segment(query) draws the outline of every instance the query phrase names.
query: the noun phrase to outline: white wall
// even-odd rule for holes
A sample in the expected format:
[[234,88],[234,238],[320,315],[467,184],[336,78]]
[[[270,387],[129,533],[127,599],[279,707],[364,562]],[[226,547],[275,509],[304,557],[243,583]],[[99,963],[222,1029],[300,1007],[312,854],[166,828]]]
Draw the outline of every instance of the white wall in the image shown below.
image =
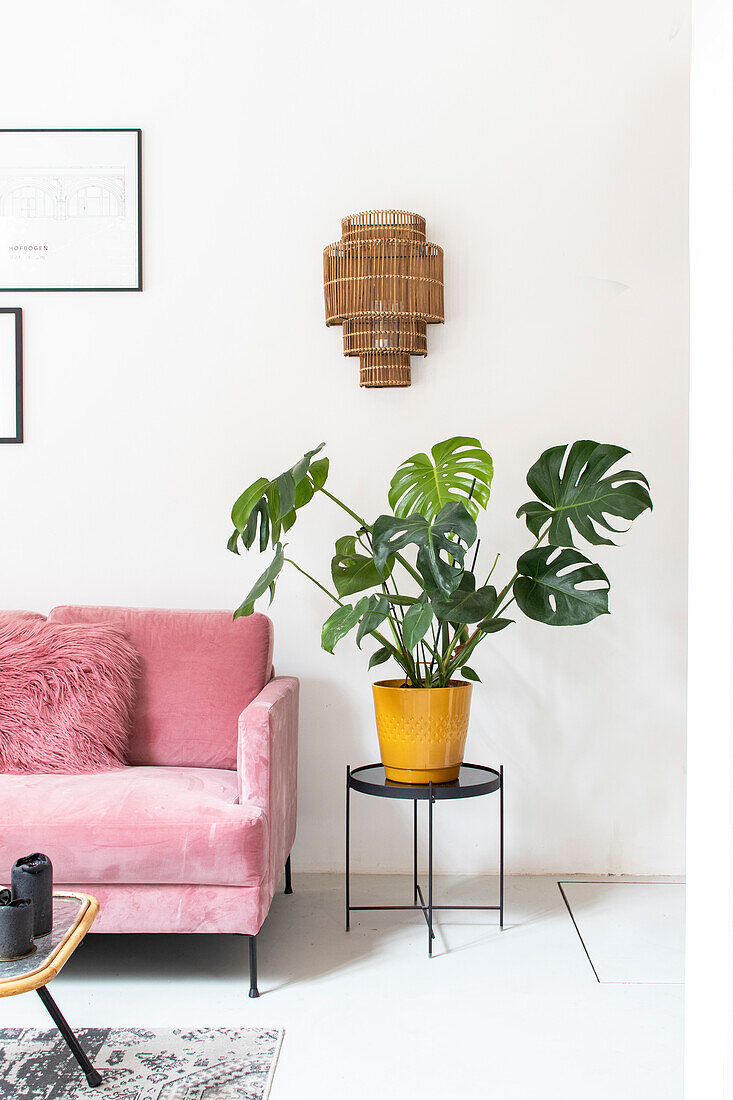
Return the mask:
[[[731,817],[731,771],[733,615],[732,593],[733,537],[733,380],[731,370],[733,359],[733,13],[729,0],[695,0],[693,7],[690,175],[690,256],[691,264],[689,629],[688,792],[685,1029],[685,1097],[719,1100],[733,1096],[733,904],[733,831]],[[710,599],[709,574],[711,542],[719,562],[714,599]]]
[[[372,517],[385,508],[387,483],[399,460],[454,433],[477,434],[495,457],[495,488],[482,546],[503,550],[502,577],[530,541],[513,513],[528,496],[523,475],[544,447],[580,437],[623,443],[651,479],[656,512],[639,520],[624,549],[598,553],[611,575],[613,615],[582,629],[556,631],[525,620],[486,644],[475,663],[485,682],[476,692],[468,756],[507,767],[508,869],[613,872],[679,872],[683,858],[687,288],[686,251],[688,16],[686,0],[459,2],[396,0],[380,9],[334,0],[312,4],[79,2],[73,10],[36,0],[32,34],[22,5],[4,11],[1,86],[6,126],[142,126],[144,133],[146,290],[141,294],[1,294],[26,310],[26,444],[0,452],[0,605],[47,609],[57,602],[234,607],[265,563],[257,555],[241,561],[225,552],[229,509],[237,493],[260,473],[277,474],[317,441],[328,440],[333,489]],[[409,391],[360,391],[357,366],[341,356],[340,332],[323,326],[321,249],[339,236],[341,215],[382,205],[418,210],[446,254],[446,325],[429,329],[429,358],[415,364]],[[333,870],[342,865],[344,767],[378,757],[365,661],[345,642],[334,657],[319,651],[319,625],[330,610],[326,599],[295,574],[283,578],[274,607],[277,669],[302,677],[301,792],[297,866]],[[439,860],[447,870],[494,867],[494,806],[482,802],[440,810]],[[354,825],[359,867],[404,870],[411,856],[401,808],[357,803]],[[311,506],[292,533],[291,551],[308,567],[326,574],[332,540],[348,529],[328,500]]]

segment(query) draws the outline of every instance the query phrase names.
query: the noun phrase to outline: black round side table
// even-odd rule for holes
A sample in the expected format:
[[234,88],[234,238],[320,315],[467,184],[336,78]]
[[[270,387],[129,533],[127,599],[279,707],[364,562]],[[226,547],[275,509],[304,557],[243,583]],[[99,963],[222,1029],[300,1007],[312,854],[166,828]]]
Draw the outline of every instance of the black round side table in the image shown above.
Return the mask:
[[[433,912],[440,910],[486,910],[499,911],[499,927],[503,929],[504,887],[504,791],[503,766],[497,769],[466,763],[461,766],[458,779],[450,783],[406,784],[387,780],[382,764],[367,765],[352,769],[347,766],[346,773],[346,931],[350,929],[350,913],[359,911],[420,910],[426,919],[428,930],[428,955],[432,958],[433,924]],[[435,802],[475,797],[493,793],[499,791],[499,904],[491,906],[457,905],[433,905],[433,819]],[[371,796],[413,801],[413,901],[411,905],[388,905],[354,906],[350,905],[350,794],[352,790]],[[428,900],[426,905],[418,879],[418,801],[428,802]]]

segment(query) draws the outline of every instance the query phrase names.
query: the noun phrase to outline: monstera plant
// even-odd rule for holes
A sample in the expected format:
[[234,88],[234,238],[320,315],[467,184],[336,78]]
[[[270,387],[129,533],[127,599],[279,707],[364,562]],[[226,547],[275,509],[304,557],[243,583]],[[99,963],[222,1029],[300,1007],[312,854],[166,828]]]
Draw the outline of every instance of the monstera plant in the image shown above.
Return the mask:
[[[609,581],[602,568],[587,557],[577,545],[616,545],[608,535],[620,534],[619,521],[630,522],[652,506],[647,478],[639,471],[617,468],[628,453],[623,447],[584,440],[547,449],[529,471],[526,480],[534,497],[518,509],[535,543],[518,559],[514,573],[501,588],[491,583],[500,555],[495,554],[487,571],[479,569],[478,519],[489,503],[493,471],[493,460],[476,438],[453,437],[405,460],[392,478],[388,498],[391,511],[369,522],[326,488],[330,467],[321,444],[276,478],[260,477],[240,495],[231,512],[235,529],[227,546],[237,554],[240,547],[274,551],[273,558],[235,613],[235,617],[252,614],[258,598],[274,595],[277,579],[287,563],[314,583],[337,606],[322,627],[321,646],[331,654],[339,641],[353,632],[358,647],[367,639],[377,644],[369,656],[369,668],[394,660],[403,675],[390,686],[434,691],[480,680],[470,663],[474,650],[491,635],[511,625],[514,607],[528,617],[551,626],[581,626],[608,612]],[[318,496],[325,496],[350,518],[350,530],[337,540],[331,560],[330,583],[320,583],[290,556],[286,539],[301,509]]]

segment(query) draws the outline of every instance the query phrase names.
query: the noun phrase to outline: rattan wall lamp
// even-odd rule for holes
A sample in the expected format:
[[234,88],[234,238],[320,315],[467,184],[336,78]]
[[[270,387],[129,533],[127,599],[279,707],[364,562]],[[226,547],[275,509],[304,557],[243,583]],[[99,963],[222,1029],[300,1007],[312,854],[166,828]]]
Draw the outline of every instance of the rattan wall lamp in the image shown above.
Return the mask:
[[343,325],[344,355],[360,357],[360,386],[365,387],[409,387],[411,380],[410,355],[427,356],[427,324],[444,322],[443,281],[443,249],[427,241],[425,219],[418,214],[402,211],[365,211],[342,219],[342,239],[323,249],[326,326]]

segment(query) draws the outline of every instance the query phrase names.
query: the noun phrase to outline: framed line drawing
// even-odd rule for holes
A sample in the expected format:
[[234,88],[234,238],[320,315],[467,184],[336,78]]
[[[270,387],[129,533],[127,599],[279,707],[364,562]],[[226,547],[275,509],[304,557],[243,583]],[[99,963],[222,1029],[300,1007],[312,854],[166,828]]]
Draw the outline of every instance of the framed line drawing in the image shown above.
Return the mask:
[[22,330],[22,309],[13,307],[0,307],[0,443],[23,443]]
[[140,129],[0,129],[0,291],[142,291],[142,134]]

